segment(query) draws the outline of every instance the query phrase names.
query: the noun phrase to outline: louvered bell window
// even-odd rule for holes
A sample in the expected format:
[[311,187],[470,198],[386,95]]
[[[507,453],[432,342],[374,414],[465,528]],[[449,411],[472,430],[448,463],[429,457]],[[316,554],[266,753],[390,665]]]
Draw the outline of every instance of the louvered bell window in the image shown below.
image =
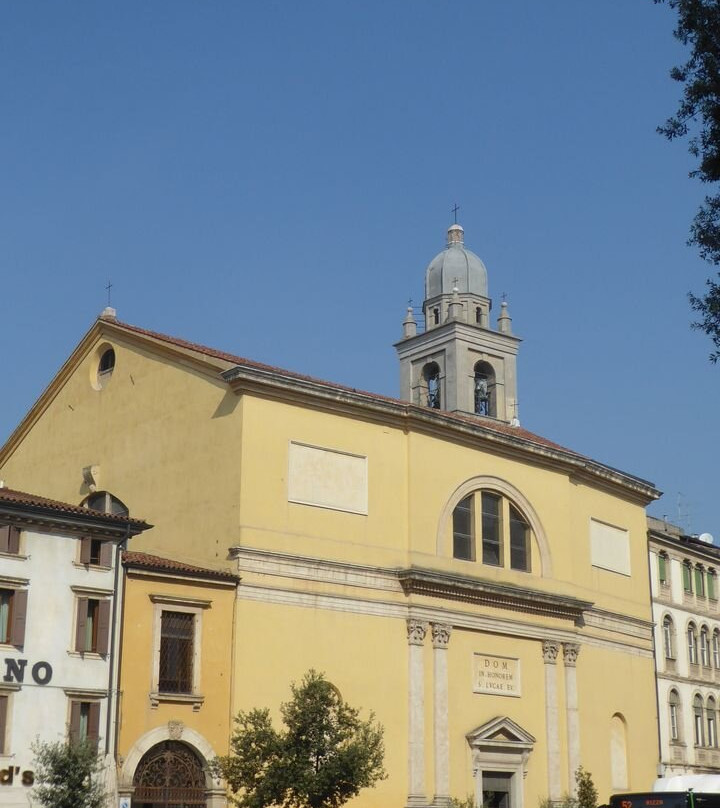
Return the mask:
[[193,684],[194,626],[195,614],[181,612],[163,611],[161,617],[161,634],[159,676],[159,691],[166,693],[192,693]]

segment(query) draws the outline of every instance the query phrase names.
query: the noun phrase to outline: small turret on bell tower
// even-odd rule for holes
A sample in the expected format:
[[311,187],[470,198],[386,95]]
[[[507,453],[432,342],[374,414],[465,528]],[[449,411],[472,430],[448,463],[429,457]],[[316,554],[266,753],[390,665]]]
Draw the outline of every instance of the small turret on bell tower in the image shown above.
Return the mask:
[[419,334],[411,307],[403,323],[403,339],[395,345],[400,362],[401,397],[417,405],[493,418],[510,423],[518,424],[516,358],[520,339],[512,335],[512,324],[506,301],[502,302],[496,330],[490,326],[491,300],[488,295],[487,270],[479,257],[464,246],[464,229],[456,222],[447,229],[447,247],[431,261],[426,270],[423,309],[425,328]]

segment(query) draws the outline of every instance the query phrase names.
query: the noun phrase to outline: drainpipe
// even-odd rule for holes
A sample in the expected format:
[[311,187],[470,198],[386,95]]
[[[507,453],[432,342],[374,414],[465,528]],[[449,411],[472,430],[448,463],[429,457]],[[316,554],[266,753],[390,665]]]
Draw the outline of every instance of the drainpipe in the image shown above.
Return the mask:
[[[122,588],[122,594],[119,590],[121,559],[122,552],[126,547],[130,534],[130,526],[128,522],[125,535],[118,543],[116,547],[111,625],[109,664],[108,699],[106,725],[105,750],[106,755],[110,753],[110,738],[113,719],[113,706],[117,714],[119,698],[113,699],[119,692],[120,654],[119,649],[117,655],[117,665],[115,664],[116,648],[116,635],[120,635],[122,631],[122,621],[118,627],[118,613],[121,619],[124,612],[124,603],[118,604],[120,599],[124,600],[125,579],[123,575]],[[115,719],[115,727],[116,731],[113,740],[113,759],[117,762],[117,750],[118,742],[117,735],[118,723],[116,714]]]

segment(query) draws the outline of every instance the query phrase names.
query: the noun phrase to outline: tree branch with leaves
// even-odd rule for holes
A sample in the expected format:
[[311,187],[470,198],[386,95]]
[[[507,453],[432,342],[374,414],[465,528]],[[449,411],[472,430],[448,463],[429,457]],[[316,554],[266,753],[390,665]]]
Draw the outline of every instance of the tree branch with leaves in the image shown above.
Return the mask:
[[292,698],[280,707],[284,729],[274,729],[268,708],[240,712],[235,720],[235,729],[231,741],[231,754],[216,758],[212,764],[213,772],[227,781],[233,802],[241,808],[338,808],[365,788],[371,787],[386,777],[383,765],[384,755],[383,730],[371,714],[367,720],[361,719],[359,711],[345,703],[338,689],[321,674],[310,670],[300,683],[291,685]]

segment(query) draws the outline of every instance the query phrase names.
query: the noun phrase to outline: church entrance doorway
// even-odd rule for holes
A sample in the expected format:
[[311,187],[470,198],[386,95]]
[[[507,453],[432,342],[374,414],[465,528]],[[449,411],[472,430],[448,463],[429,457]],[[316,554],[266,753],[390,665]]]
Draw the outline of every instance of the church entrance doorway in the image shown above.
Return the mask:
[[133,777],[133,787],[132,808],[207,808],[205,772],[201,760],[189,746],[176,741],[165,741],[151,748],[142,758]]

